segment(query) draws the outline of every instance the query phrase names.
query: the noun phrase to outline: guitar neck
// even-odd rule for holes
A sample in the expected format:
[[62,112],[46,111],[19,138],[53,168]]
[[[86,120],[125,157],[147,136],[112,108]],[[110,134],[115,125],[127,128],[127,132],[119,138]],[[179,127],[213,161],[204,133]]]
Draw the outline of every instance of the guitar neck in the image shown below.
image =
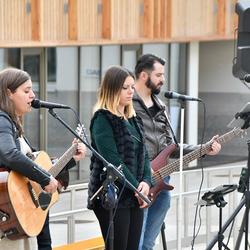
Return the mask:
[[77,144],[73,144],[58,160],[54,165],[49,171],[50,174],[54,177],[56,177],[63,169],[70,160],[75,153],[77,148]]
[[[208,142],[197,149],[183,156],[183,165],[186,165],[194,160],[195,160],[201,157],[209,152],[211,148],[212,142]],[[170,163],[163,167],[154,173],[153,180],[158,178],[159,175],[163,178],[171,174],[172,173],[180,170],[180,160],[176,160],[176,161]],[[227,142],[233,138],[234,137],[242,133],[242,129],[240,128],[236,128],[219,137],[217,140],[218,143],[223,144]]]

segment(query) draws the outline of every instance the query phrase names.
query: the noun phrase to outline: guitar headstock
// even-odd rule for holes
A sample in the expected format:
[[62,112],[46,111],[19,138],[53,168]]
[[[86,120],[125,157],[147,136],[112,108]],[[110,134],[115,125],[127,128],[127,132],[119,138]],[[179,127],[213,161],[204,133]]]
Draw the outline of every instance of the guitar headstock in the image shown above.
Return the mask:
[[78,124],[77,129],[76,127],[76,132],[79,136],[81,138],[85,141],[87,141],[86,129],[84,125],[82,124]]
[[246,129],[242,129],[238,127],[235,127],[233,130],[234,135],[237,136],[241,136],[242,139],[246,134],[247,136],[247,130]]

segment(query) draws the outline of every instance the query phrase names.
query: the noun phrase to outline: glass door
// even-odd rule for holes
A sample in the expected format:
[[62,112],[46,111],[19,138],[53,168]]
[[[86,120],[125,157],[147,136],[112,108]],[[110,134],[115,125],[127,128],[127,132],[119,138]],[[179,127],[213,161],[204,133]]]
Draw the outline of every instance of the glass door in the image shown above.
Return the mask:
[[[46,75],[47,77],[46,68],[46,49],[38,48],[22,48],[20,55],[20,68],[29,73],[33,84],[33,89],[35,93],[36,98],[44,100],[46,99]],[[47,149],[47,131],[46,133],[47,118],[46,109],[41,109],[35,110],[34,108],[31,113],[25,116],[25,121],[24,119],[25,127],[25,134],[35,148],[45,150]]]

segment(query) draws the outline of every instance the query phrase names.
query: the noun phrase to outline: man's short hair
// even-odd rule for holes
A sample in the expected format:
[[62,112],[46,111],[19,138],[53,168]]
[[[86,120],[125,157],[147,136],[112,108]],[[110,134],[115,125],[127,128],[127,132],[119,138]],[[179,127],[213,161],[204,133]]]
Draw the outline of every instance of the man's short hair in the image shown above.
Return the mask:
[[140,56],[135,67],[135,73],[136,79],[138,79],[141,72],[146,70],[151,71],[154,69],[154,63],[157,62],[163,65],[164,67],[165,63],[165,60],[153,54],[145,54],[141,56]]

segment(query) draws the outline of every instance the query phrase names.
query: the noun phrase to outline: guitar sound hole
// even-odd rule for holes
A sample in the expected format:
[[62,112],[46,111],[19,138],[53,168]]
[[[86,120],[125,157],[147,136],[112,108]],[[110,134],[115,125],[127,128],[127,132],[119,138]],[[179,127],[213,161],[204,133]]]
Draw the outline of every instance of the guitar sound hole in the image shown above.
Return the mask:
[[40,208],[41,206],[42,210],[46,210],[49,205],[51,201],[51,194],[45,192],[41,192],[39,195],[39,199],[38,197]]

